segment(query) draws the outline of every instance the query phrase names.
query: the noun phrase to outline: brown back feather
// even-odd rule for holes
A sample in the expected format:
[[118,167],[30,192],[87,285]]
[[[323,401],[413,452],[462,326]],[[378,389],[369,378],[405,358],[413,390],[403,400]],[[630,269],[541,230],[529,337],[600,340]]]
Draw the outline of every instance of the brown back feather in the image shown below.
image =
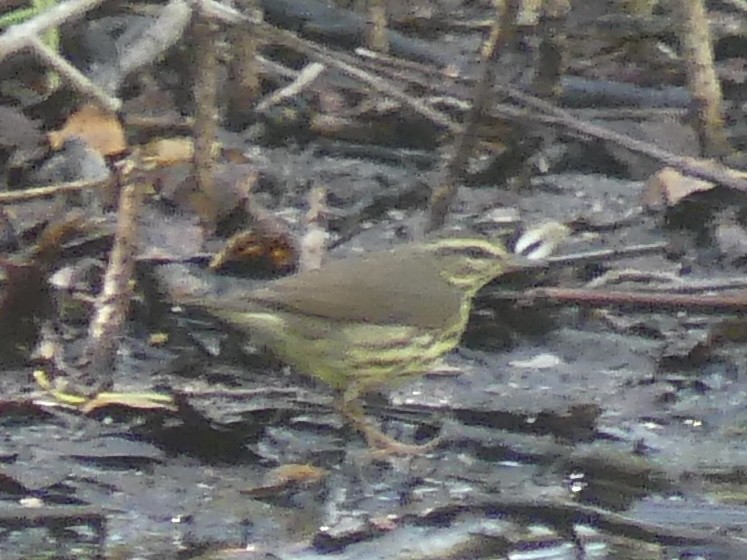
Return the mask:
[[[428,329],[440,329],[447,325],[462,303],[463,293],[442,278],[438,264],[431,256],[410,247],[404,247],[390,252],[376,253],[330,262],[317,271],[305,272],[273,281],[266,286],[235,298],[231,303],[232,310],[256,311],[261,308],[271,310],[276,309],[343,322],[363,322],[371,324],[402,324]],[[221,307],[220,301],[212,305],[208,302],[203,307]],[[396,266],[392,266],[392,259],[398,259]],[[374,282],[371,278],[383,278]]]

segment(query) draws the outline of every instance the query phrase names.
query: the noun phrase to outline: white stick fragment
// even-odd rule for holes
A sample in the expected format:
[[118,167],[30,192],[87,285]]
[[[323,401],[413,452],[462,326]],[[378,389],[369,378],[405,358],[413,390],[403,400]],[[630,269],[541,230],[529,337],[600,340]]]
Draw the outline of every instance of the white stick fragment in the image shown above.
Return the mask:
[[326,68],[322,63],[311,63],[303,69],[292,83],[274,92],[258,103],[256,107],[256,112],[262,112],[279,103],[285,99],[290,98],[299,94],[316,80]]

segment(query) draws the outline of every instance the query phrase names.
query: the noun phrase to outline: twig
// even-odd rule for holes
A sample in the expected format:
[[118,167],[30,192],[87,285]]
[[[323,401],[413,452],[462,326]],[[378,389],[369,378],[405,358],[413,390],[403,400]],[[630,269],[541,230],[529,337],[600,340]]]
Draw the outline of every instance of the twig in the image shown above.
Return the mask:
[[[732,175],[729,168],[707,160],[679,156],[653,145],[593,124],[580,121],[573,114],[539,98],[530,95],[513,86],[498,83],[495,88],[541,114],[534,114],[524,109],[503,105],[492,108],[492,112],[502,117],[525,120],[529,119],[546,124],[560,125],[579,134],[614,143],[634,152],[643,154],[677,169],[685,174],[725,185],[747,193],[747,182]],[[349,58],[343,53],[328,54],[326,49],[302,39],[290,32],[259,23],[255,20],[212,0],[194,0],[205,14],[233,24],[252,25],[252,29],[271,42],[279,42],[329,66],[337,69],[377,91],[400,101],[412,110],[424,116],[455,134],[460,134],[464,128],[450,119],[446,114],[411,96],[387,80],[341,61]]]
[[233,24],[247,23],[257,25],[262,23],[262,19],[255,13],[243,13],[225,4],[212,0],[190,0],[190,4],[201,12],[205,17]]
[[674,285],[681,286],[684,282],[683,278],[674,272],[646,271],[628,268],[623,269],[612,269],[586,283],[585,288],[603,288],[615,285],[636,283],[646,286],[645,291],[653,291],[652,283],[658,283],[655,291],[662,292],[671,292]]
[[109,110],[116,111],[121,107],[121,101],[114,96],[122,81],[131,73],[155,60],[180,39],[191,17],[191,6],[184,0],[171,0],[162,10],[160,15],[135,43],[122,50],[123,54],[115,67],[107,67],[92,80],[85,76],[42,42],[39,38],[45,31],[82,16],[104,0],[69,0],[40,14],[36,17],[24,23],[12,26],[0,36],[0,62],[8,56],[29,47],[50,67],[68,80],[71,85],[83,95],[90,96]]
[[40,36],[64,23],[80,17],[90,10],[96,7],[102,0],[70,0],[44,11],[26,22],[14,25],[0,35],[0,61],[13,54],[27,48],[31,49],[39,58],[53,70],[66,79],[71,86],[85,96],[90,96],[110,111],[118,111],[121,106],[121,101],[115,97],[110,96],[69,63],[41,40]]
[[[565,128],[580,135],[614,143],[632,152],[642,154],[660,162],[664,165],[674,167],[684,174],[722,184],[747,193],[747,181],[735,177],[729,168],[712,161],[676,155],[657,146],[579,119],[573,112],[558,107],[547,101],[531,95],[513,86],[498,82],[495,88],[529,109],[505,104],[494,104],[491,108],[491,115],[522,122],[529,121],[550,126]],[[451,76],[441,70],[437,70],[409,61],[400,61],[377,54],[376,58],[388,64],[396,64],[408,70],[409,76],[403,73],[397,80],[418,83],[432,91],[438,90],[430,84],[443,83],[447,80],[470,84],[470,78]],[[454,99],[458,107],[464,110],[466,103],[458,99]],[[370,54],[364,52],[363,57],[372,58]],[[382,71],[391,73],[385,66]]]
[[281,102],[285,99],[295,96],[302,92],[305,88],[314,83],[325,69],[325,65],[318,63],[313,63],[308,65],[300,72],[292,83],[280,89],[275,91],[257,104],[256,111],[260,113]]
[[543,100],[527,94],[512,86],[498,85],[498,89],[503,89],[511,97],[544,114],[535,115],[519,108],[502,105],[493,108],[496,113],[507,118],[535,120],[542,123],[559,125],[580,134],[601,140],[612,142],[632,152],[642,154],[674,168],[687,175],[721,184],[747,193],[747,181],[739,178],[727,167],[713,161],[697,158],[677,155],[653,144],[638,140],[594,124],[581,121],[569,112]]
[[138,220],[140,206],[144,190],[142,185],[131,179],[121,190],[116,231],[107,269],[104,277],[102,289],[97,299],[94,315],[89,326],[87,355],[89,359],[88,374],[96,384],[98,390],[111,387],[112,381],[112,372],[123,326],[129,307],[137,246]]
[[132,73],[155,62],[171,47],[181,39],[191,20],[192,12],[190,4],[185,0],[170,0],[162,9],[159,15],[132,44],[126,45],[115,67],[106,67],[92,79],[107,91],[113,93],[117,91],[124,80]]
[[456,123],[444,113],[435,109],[418,99],[408,94],[401,88],[388,81],[348,63],[343,62],[339,54],[328,53],[327,49],[304,40],[287,31],[277,30],[273,34],[267,33],[267,39],[279,40],[288,46],[296,49],[300,52],[342,72],[347,75],[367,85],[376,91],[399,101],[415,112],[423,116],[454,134],[461,134],[463,130],[462,126]]
[[311,189],[308,195],[309,209],[305,217],[306,230],[300,244],[299,271],[316,270],[320,268],[323,262],[326,252],[327,232],[325,228],[326,198],[326,188],[318,186]]
[[710,293],[741,289],[747,291],[747,278],[741,277],[737,278],[725,278],[709,280],[696,280],[682,281],[674,284],[648,287],[646,291],[653,292],[680,293],[701,293],[706,292]]
[[[239,27],[235,27],[227,32],[227,40],[231,46],[232,55],[227,64],[227,71],[228,79],[226,84],[227,96],[227,104],[226,117],[231,129],[242,129],[253,121],[253,110],[261,91],[260,68],[259,53],[261,45],[254,33],[248,33]],[[258,19],[264,18],[260,0],[239,0],[238,4],[244,12],[249,11]]]
[[41,13],[32,19],[20,24],[14,25],[5,31],[0,37],[0,62],[10,55],[18,52],[29,46],[30,40],[34,37],[38,37],[46,31],[62,24],[80,17],[100,4],[104,0],[69,0],[59,4],[55,7]]
[[93,98],[109,110],[118,111],[121,107],[121,101],[113,95],[123,80],[132,72],[154,61],[181,38],[191,16],[191,9],[185,0],[171,0],[163,9],[160,16],[141,36],[136,43],[123,50],[123,54],[115,68],[108,67],[92,80],[88,78],[42,42],[39,37],[44,32],[81,16],[98,5],[103,0],[71,0],[43,12],[36,17],[24,23],[12,26],[0,36],[0,61],[10,55],[27,48],[32,49],[40,59],[66,79],[70,85],[82,94]]
[[387,34],[387,21],[386,6],[383,0],[368,0],[368,23],[367,44],[372,50],[383,52],[389,52],[389,40]]
[[0,192],[0,205],[16,203],[63,194],[102,187],[108,184],[112,178],[107,179],[85,180],[63,183],[49,186],[32,188],[16,191]]
[[[638,140],[603,127],[579,120],[571,113],[535,96],[530,95],[511,85],[496,83],[495,88],[539,113],[530,112],[525,109],[503,105],[498,105],[491,107],[493,113],[506,118],[535,121],[540,123],[564,127],[579,134],[614,143],[635,153],[642,154],[677,169],[687,175],[718,183],[747,193],[747,181],[735,177],[729,168],[712,161],[696,158],[676,155],[653,144]],[[430,119],[436,114],[438,120],[432,119],[435,123],[445,126],[452,133],[459,134],[463,127],[452,122],[442,113],[433,109],[419,100],[413,100],[401,90],[397,96],[383,90],[388,81],[363,71],[356,73],[348,73],[352,78],[360,79],[375,89],[403,102],[413,110]],[[304,54],[319,59],[315,49],[304,49]],[[296,41],[288,41],[288,46],[295,48],[298,41],[304,42],[296,37]],[[294,37],[292,33],[283,31],[283,37]],[[333,61],[328,66],[339,67]],[[268,40],[272,40],[272,36],[268,34]],[[420,109],[427,106],[427,110]],[[328,58],[322,61],[327,63]]]
[[392,83],[343,61],[346,57],[342,53],[332,52],[321,46],[301,38],[292,32],[276,28],[267,24],[257,23],[255,19],[247,17],[233,9],[216,3],[212,0],[194,0],[206,17],[214,17],[222,21],[235,24],[252,25],[252,30],[260,35],[269,42],[283,44],[307,56],[339,71],[367,85],[378,92],[400,101],[415,112],[424,116],[433,122],[445,128],[453,134],[459,134],[463,130],[462,126],[456,123],[445,114],[430,107],[426,104],[410,95]]
[[729,313],[743,313],[747,311],[747,291],[743,290],[717,295],[678,294],[654,292],[593,290],[580,288],[537,288],[525,292],[521,299],[530,304],[540,303],[567,304],[583,307],[613,307],[628,310],[639,310],[648,312],[659,311],[687,311],[712,314]]
[[76,68],[42,42],[37,36],[31,36],[28,40],[28,46],[32,48],[35,54],[44,62],[66,80],[75,89],[83,95],[94,99],[109,111],[116,112],[121,108],[122,104],[121,100],[108,94],[89,79]]
[[446,167],[443,178],[433,191],[429,207],[429,213],[426,231],[434,231],[443,225],[449,208],[458,190],[459,185],[465,173],[468,161],[478,140],[477,130],[487,106],[494,80],[493,67],[499,52],[499,45],[506,45],[514,27],[512,20],[515,16],[514,10],[504,10],[502,27],[498,2],[494,4],[496,9],[494,22],[488,39],[483,47],[480,76],[474,85],[472,104],[466,120],[467,124],[457,140],[453,154]]
[[709,156],[723,156],[730,152],[730,147],[725,133],[722,106],[722,93],[714,65],[714,57],[707,15],[703,0],[680,0],[680,8],[682,20],[679,36],[686,64],[689,87],[696,105],[697,121],[702,153]]
[[574,254],[563,255],[550,257],[543,262],[538,262],[536,266],[564,267],[567,266],[581,266],[591,263],[596,263],[627,258],[631,258],[663,252],[669,245],[664,242],[636,245],[617,249],[605,249]]
[[538,28],[541,41],[537,51],[537,59],[535,63],[535,70],[531,88],[534,94],[543,97],[556,97],[562,90],[562,84],[561,80],[566,68],[566,53],[568,49],[566,29],[567,28],[566,19],[571,5],[565,0],[545,0],[542,4],[542,12],[534,25]]
[[194,146],[193,167],[197,186],[211,205],[218,205],[218,196],[215,191],[213,149],[217,133],[217,59],[215,51],[216,25],[210,21],[201,18],[193,25],[193,36],[196,43],[191,47],[195,50],[194,83],[195,122],[193,137]]

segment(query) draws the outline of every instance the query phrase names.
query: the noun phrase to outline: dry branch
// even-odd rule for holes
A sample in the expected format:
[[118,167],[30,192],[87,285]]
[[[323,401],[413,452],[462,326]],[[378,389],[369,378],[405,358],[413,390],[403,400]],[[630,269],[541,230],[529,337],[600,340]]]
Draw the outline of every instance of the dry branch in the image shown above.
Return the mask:
[[120,197],[116,232],[101,292],[97,299],[94,315],[89,326],[88,347],[88,375],[98,385],[97,389],[109,388],[112,383],[112,374],[124,324],[129,308],[132,291],[132,281],[136,259],[139,211],[144,190],[143,185],[131,180],[123,187]]

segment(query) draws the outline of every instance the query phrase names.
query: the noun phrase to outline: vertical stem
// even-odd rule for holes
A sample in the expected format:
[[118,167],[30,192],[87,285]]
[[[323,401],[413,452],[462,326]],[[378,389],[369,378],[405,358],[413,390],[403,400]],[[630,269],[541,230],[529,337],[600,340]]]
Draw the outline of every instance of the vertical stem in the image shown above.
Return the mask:
[[731,150],[725,133],[722,108],[721,104],[722,92],[714,68],[713,51],[707,14],[702,0],[681,0],[682,23],[680,33],[680,38],[686,63],[689,87],[695,101],[699,134],[703,156],[724,156]]
[[386,8],[384,0],[368,0],[368,8],[369,30],[367,39],[368,47],[373,50],[385,53],[389,52],[389,41],[387,35],[387,21]]
[[[248,125],[253,115],[253,109],[260,92],[261,85],[257,57],[259,45],[259,39],[251,30],[241,26],[229,30],[229,39],[231,46],[232,56],[228,66],[228,75],[229,81],[227,89],[228,101],[228,113],[226,117],[226,124],[230,130],[241,130]],[[262,11],[258,0],[240,0],[239,4],[244,12],[252,12],[257,20],[262,20]]]
[[[217,204],[217,197],[215,191],[213,149],[217,132],[217,60],[215,49],[216,27],[209,22],[199,19],[194,22],[193,29],[195,61],[194,76],[194,96],[195,108],[193,168],[198,189],[204,196],[209,205],[213,206]],[[204,221],[209,221],[210,215],[215,213],[208,210],[202,217]]]
[[494,0],[495,14],[489,37],[482,46],[481,71],[473,90],[473,100],[464,131],[457,140],[453,154],[447,165],[443,180],[432,193],[429,208],[427,231],[433,231],[443,225],[449,208],[456,195],[459,184],[463,178],[468,160],[473,151],[478,139],[477,131],[490,95],[493,91],[494,73],[493,67],[500,51],[500,46],[506,44],[512,37],[514,26],[516,1],[509,1],[510,9],[505,6],[503,0]]
[[99,390],[110,387],[112,383],[112,374],[124,324],[129,308],[137,247],[138,219],[144,188],[137,182],[130,181],[122,189],[120,196],[115,237],[101,291],[97,299],[95,313],[89,326],[88,347],[89,368],[88,375]]

